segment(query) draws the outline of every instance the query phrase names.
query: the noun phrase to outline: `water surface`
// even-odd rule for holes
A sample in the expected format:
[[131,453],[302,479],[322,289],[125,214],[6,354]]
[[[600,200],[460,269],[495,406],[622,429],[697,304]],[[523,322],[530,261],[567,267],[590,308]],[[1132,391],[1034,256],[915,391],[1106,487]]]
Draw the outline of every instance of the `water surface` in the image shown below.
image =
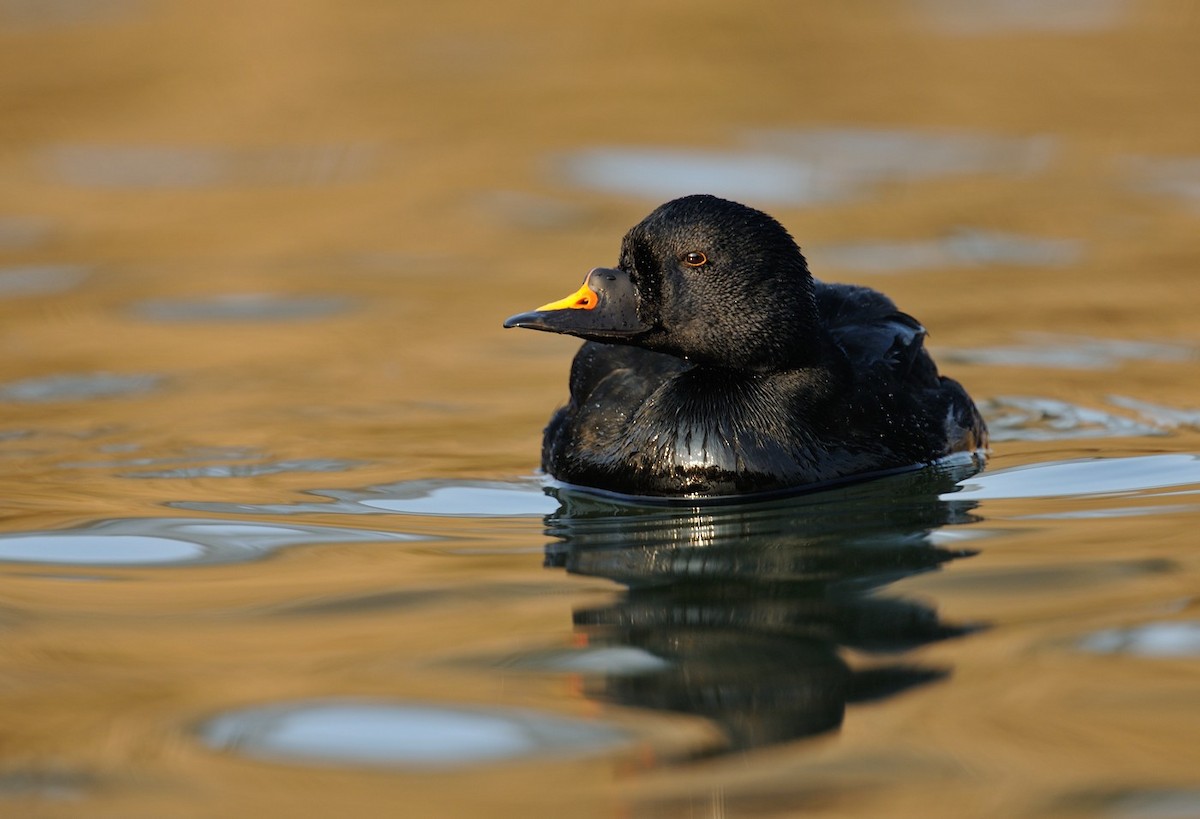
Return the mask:
[[[1200,504],[1197,145],[1195,9],[1175,0],[731,4],[435,4],[184,4],[153,0],[0,1],[0,173],[0,717],[0,815],[61,817],[358,817],[1191,816],[1200,812],[1200,618],[1196,526]],[[622,233],[666,197],[698,191],[737,196],[778,216],[803,246],[817,277],[880,287],[925,325],[940,366],[976,396],[994,433],[986,470],[959,463],[769,503],[656,507],[616,502],[545,482],[536,472],[542,424],[564,400],[573,340],[500,329],[502,318],[569,291],[589,268],[615,262]]]

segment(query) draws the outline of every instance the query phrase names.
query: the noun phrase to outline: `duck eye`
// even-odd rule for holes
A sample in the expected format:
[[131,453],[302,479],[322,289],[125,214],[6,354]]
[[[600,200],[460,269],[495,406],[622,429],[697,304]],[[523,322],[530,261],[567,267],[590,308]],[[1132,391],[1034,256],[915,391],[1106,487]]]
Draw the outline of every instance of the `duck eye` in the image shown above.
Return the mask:
[[700,267],[707,263],[707,258],[705,254],[701,252],[689,252],[683,256],[683,263],[690,267]]

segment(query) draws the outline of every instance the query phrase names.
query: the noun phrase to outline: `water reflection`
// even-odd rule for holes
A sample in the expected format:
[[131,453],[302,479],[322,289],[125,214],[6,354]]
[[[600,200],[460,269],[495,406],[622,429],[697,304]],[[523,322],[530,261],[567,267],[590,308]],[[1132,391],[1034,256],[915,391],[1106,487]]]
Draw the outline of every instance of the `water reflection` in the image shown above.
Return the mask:
[[[948,670],[909,663],[896,655],[915,647],[968,632],[970,627],[943,623],[927,604],[876,595],[881,587],[904,576],[935,569],[970,552],[939,547],[933,535],[940,528],[974,522],[973,504],[946,496],[974,467],[954,464],[796,499],[714,508],[644,508],[559,488],[560,509],[548,518],[548,533],[558,539],[546,549],[546,565],[578,574],[610,578],[628,587],[613,604],[575,610],[573,623],[592,660],[584,667],[586,696],[622,705],[696,714],[714,721],[726,734],[725,752],[784,742],[838,728],[848,703],[879,699],[944,677]],[[632,650],[661,662],[619,663],[588,674],[605,654],[628,657]],[[852,662],[845,657],[846,648],[869,660]]]
[[53,179],[64,184],[91,189],[184,189],[239,185],[268,185],[299,186],[339,184],[362,178],[374,163],[376,151],[371,145],[354,144],[278,146],[264,149],[242,149],[171,145],[130,145],[64,144],[46,151],[47,164]]
[[597,723],[520,710],[449,707],[423,703],[358,700],[317,700],[254,707],[222,714],[201,726],[200,735],[209,746],[257,758],[300,763],[370,765],[440,768],[533,756],[593,753],[623,744],[628,739],[620,730]]
[[25,216],[0,215],[0,248],[9,249],[30,247],[35,246],[48,238],[54,231],[52,223],[37,217]]
[[970,364],[1093,370],[1114,368],[1128,361],[1148,361],[1187,362],[1197,360],[1197,351],[1193,346],[1185,344],[1124,339],[1098,338],[1039,332],[1019,334],[1023,343],[1013,345],[970,349],[947,350],[942,355],[948,361]]
[[1125,396],[1113,395],[1108,397],[1108,401],[1113,405],[1138,412],[1143,417],[1161,429],[1170,430],[1182,427],[1190,427],[1200,429],[1200,411],[1187,409],[1177,409]]
[[175,508],[224,514],[268,514],[272,515],[335,514],[398,514],[463,518],[486,517],[542,517],[557,508],[555,502],[543,494],[541,480],[530,478],[525,480],[500,481],[442,480],[419,480],[355,489],[314,489],[306,493],[319,497],[321,501],[284,504],[237,504],[222,502],[172,502],[167,505]]
[[1153,423],[1154,418],[1140,421],[1103,410],[1054,399],[1032,396],[997,396],[981,402],[980,407],[988,421],[989,437],[993,443],[1013,441],[1062,440],[1070,439],[1160,435],[1167,432],[1166,426]]
[[158,388],[164,380],[162,376],[151,374],[119,374],[104,372],[61,374],[35,377],[0,385],[0,401],[31,403],[62,401],[76,401],[94,398],[116,397],[150,392]]
[[1128,157],[1123,164],[1131,186],[1138,190],[1148,193],[1172,198],[1196,207],[1200,207],[1200,158],[1194,157],[1155,158],[1137,157]]
[[1053,806],[1059,813],[1065,811],[1074,816],[1106,816],[1115,819],[1192,819],[1200,814],[1200,788],[1185,787],[1175,788],[1169,787],[1130,787],[1099,788],[1069,795]]
[[960,500],[982,500],[1087,496],[1091,495],[1154,494],[1152,490],[1173,489],[1178,494],[1178,488],[1200,484],[1200,456],[1186,453],[1175,453],[1115,458],[1086,458],[1031,464],[986,474],[963,483],[952,496]]
[[128,19],[136,18],[142,6],[141,0],[40,0],[36,3],[22,0],[0,0],[0,22],[17,27],[35,27],[68,26],[122,22]]
[[1138,417],[1132,418],[1105,410],[1046,397],[1002,395],[980,401],[980,408],[987,420],[990,442],[1063,440],[1089,438],[1154,436],[1166,435],[1180,428],[1200,428],[1200,410],[1174,408],[1119,395],[1106,396],[1107,404],[1135,413]]
[[845,200],[865,195],[884,184],[980,174],[1031,174],[1043,170],[1057,149],[1054,139],[1045,136],[1013,138],[971,133],[927,133],[915,131],[856,128],[817,128],[805,130],[763,130],[744,133],[737,147],[725,151],[625,146],[588,147],[560,157],[554,168],[568,184],[593,191],[654,199],[667,199],[701,190],[732,199],[756,201],[761,204],[806,205]]
[[913,0],[914,9],[938,28],[949,34],[966,35],[978,35],[1006,31],[1036,31],[1062,33],[1094,31],[1114,27],[1127,12],[1128,0],[1058,0],[1049,3],[1042,0],[977,0],[971,3],[963,3],[952,0]]
[[998,265],[1015,266],[1064,266],[1077,262],[1083,254],[1083,243],[1077,240],[1044,238],[969,228],[959,228],[949,235],[932,239],[901,241],[862,241],[807,249],[816,269],[832,268],[878,274],[958,267]]
[[267,462],[252,464],[214,464],[155,470],[147,470],[119,473],[122,478],[164,478],[181,479],[204,478],[231,478],[250,477],[298,472],[340,472],[354,468],[360,462],[335,459],[297,459],[285,461]]
[[[24,297],[57,294],[71,289],[82,283],[89,276],[89,271],[81,265],[64,264],[42,264],[0,268],[0,298]],[[0,247],[4,244],[3,225],[0,225]]]
[[347,310],[354,304],[350,299],[338,296],[290,296],[267,293],[232,293],[201,298],[183,299],[152,299],[136,303],[131,310],[137,317],[160,322],[231,322],[286,321],[324,318]]
[[1200,656],[1200,621],[1166,622],[1148,623],[1136,627],[1108,629],[1092,633],[1080,641],[1079,647],[1086,651],[1104,654],[1123,654],[1153,658],[1190,657]]
[[299,524],[279,525],[197,518],[125,518],[100,521],[71,529],[0,533],[0,563],[33,563],[102,566],[154,566],[235,562],[258,559],[284,547],[332,543],[392,542],[422,540],[423,536],[406,533]]

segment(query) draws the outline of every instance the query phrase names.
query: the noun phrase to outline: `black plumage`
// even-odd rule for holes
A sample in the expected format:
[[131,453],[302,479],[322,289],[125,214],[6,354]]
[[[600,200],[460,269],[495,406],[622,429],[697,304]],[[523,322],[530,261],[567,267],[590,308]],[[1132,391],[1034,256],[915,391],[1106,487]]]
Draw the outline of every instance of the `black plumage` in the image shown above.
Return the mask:
[[941,376],[924,346],[925,329],[882,294],[865,287],[822,283],[812,278],[800,250],[781,224],[760,211],[711,196],[697,195],[674,200],[659,207],[625,235],[617,269],[594,269],[576,296],[509,319],[505,324],[577,335],[586,339],[571,368],[569,404],[555,413],[545,431],[541,463],[547,473],[564,482],[632,495],[669,496],[717,496],[790,490],[914,467],[956,452],[976,452],[986,445],[986,425],[960,384]]

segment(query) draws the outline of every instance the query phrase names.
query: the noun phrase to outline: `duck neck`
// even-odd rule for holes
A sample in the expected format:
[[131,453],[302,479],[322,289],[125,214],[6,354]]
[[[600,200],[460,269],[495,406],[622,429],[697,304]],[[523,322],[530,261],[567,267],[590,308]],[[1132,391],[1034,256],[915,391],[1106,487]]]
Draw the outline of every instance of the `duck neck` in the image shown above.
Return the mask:
[[752,363],[734,364],[693,361],[686,372],[693,383],[731,384],[754,382],[760,384],[781,381],[795,386],[801,383],[808,383],[823,390],[835,388],[848,378],[849,364],[842,350],[830,339],[822,334],[821,339],[811,338],[807,341],[808,347],[803,355],[781,355],[774,359],[759,359]]
[[719,361],[696,357],[687,359],[693,364],[693,368],[714,373],[725,372],[761,377],[800,371],[829,371],[835,375],[841,374],[847,365],[843,351],[823,329],[817,328],[804,333],[802,337],[793,338],[774,336],[755,345],[739,349],[738,354],[723,356]]

